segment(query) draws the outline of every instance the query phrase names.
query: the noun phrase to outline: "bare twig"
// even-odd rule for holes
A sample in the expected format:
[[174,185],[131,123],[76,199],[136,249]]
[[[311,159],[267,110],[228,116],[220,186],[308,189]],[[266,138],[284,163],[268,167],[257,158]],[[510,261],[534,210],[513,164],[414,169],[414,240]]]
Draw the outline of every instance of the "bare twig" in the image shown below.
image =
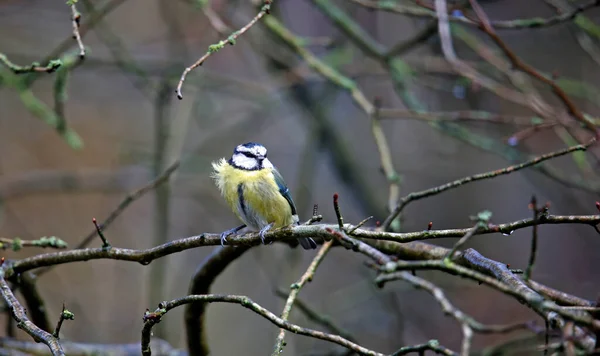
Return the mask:
[[474,175],[467,177],[433,188],[418,192],[414,192],[402,198],[390,216],[388,216],[382,225],[382,229],[387,230],[390,224],[410,202],[424,198],[429,196],[436,195],[447,190],[455,188],[467,183],[491,178],[508,174],[535,165],[544,161],[565,155],[577,151],[584,151],[596,141],[593,139],[586,144],[573,146],[562,150],[553,152],[536,157],[529,161],[514,165],[498,170]]
[[53,333],[53,335],[57,340],[60,339],[60,331],[64,320],[74,320],[74,314],[68,310],[66,308],[64,303],[63,302],[62,310],[56,327]]
[[[537,249],[538,231],[538,226],[536,223],[532,228],[532,237],[530,255],[526,269],[523,278],[526,282],[530,279],[535,261]],[[537,202],[535,195],[533,195],[529,206],[533,213],[533,220],[536,221],[538,220],[540,214],[540,210],[538,209]]]
[[[500,21],[493,21],[491,22],[494,27],[502,29],[523,29],[540,28],[552,26],[573,20],[579,14],[589,9],[600,6],[600,2],[595,0],[591,0],[559,15],[547,18],[530,18]],[[438,18],[436,12],[414,6],[407,6],[391,2],[385,2],[370,0],[350,0],[353,2],[365,7],[409,16]],[[461,16],[448,15],[449,20],[463,23],[474,26],[479,26],[479,22],[463,15]],[[423,2],[417,1],[417,4],[423,4]]]
[[[514,66],[519,69],[540,81],[550,86],[569,111],[575,118],[592,132],[593,132],[596,138],[600,138],[600,132],[594,123],[587,118],[577,107],[573,101],[569,97],[560,86],[556,84],[554,80],[539,73],[536,69],[522,61],[506,44],[497,34],[483,10],[476,0],[469,0],[473,9],[479,18],[481,22],[480,26],[502,50]],[[594,1],[594,6],[599,5],[599,1]]]
[[77,42],[79,49],[79,53],[80,59],[85,59],[86,52],[81,36],[79,29],[80,27],[81,15],[77,9],[75,1],[70,0],[70,4],[72,15],[72,21],[73,35]]
[[93,217],[92,221],[96,230],[98,235],[102,241],[102,248],[105,249],[110,249],[111,247],[110,243],[109,243],[105,237],[101,227],[98,224],[96,219],[94,218]]
[[[291,291],[287,299],[281,315],[282,320],[287,321],[296,298],[300,291],[300,290],[306,283],[311,281],[319,265],[323,260],[333,244],[334,240],[329,240],[324,243],[309,266],[306,271],[297,282],[291,285]],[[272,356],[280,355],[283,350],[285,333],[286,328],[282,327],[279,331],[272,354]],[[334,206],[337,206],[338,198],[337,200],[337,192],[334,196]],[[339,214],[339,206],[335,213]],[[341,219],[341,215],[339,215],[339,219]],[[339,223],[343,226],[342,222]]]
[[237,38],[247,31],[265,15],[269,14],[271,5],[273,0],[264,0],[263,6],[257,15],[247,24],[239,30],[232,33],[228,38],[217,43],[209,46],[208,51],[193,64],[185,69],[182,74],[177,86],[176,93],[179,100],[183,99],[182,90],[182,86],[189,72],[200,66],[213,54],[224,48],[226,44],[235,45]]
[[343,229],[344,226],[343,217],[340,210],[339,203],[339,195],[340,194],[336,193],[333,196],[333,204],[338,224],[339,229]]
[[474,111],[466,110],[464,111],[418,112],[410,110],[390,108],[381,108],[378,112],[378,116],[381,120],[386,119],[400,119],[424,121],[428,122],[447,121],[466,121],[486,123],[508,124],[531,127],[535,123],[535,117],[529,116],[503,115],[485,111]]
[[445,259],[452,260],[455,256],[455,254],[462,245],[468,241],[471,237],[475,235],[480,227],[480,226],[479,222],[467,231],[467,233],[459,240],[455,243],[453,247],[448,253]]
[[334,335],[302,327],[291,323],[277,316],[245,296],[208,294],[209,295],[191,295],[170,301],[160,303],[158,309],[154,312],[147,311],[144,317],[144,326],[142,332],[142,339],[141,348],[143,356],[151,356],[151,350],[149,346],[153,326],[161,321],[162,316],[172,309],[185,304],[197,302],[218,302],[238,304],[258,314],[277,326],[285,329],[293,333],[307,336],[331,342],[347,348],[356,352],[362,355],[379,356],[384,355],[356,344],[338,335]]
[[[332,333],[338,335],[351,341],[357,343],[356,338],[347,331],[336,325],[332,322],[330,318],[322,313],[317,311],[312,308],[300,298],[296,297],[293,305],[301,312],[310,320],[324,327]],[[286,300],[289,296],[288,292],[282,289],[275,290],[276,295]]]
[[0,269],[0,292],[8,307],[11,312],[12,316],[17,322],[17,327],[23,330],[32,337],[35,341],[44,343],[50,350],[53,356],[64,356],[65,354],[57,339],[49,333],[41,329],[29,320],[23,307],[18,301],[10,289],[5,279],[4,269]]
[[[525,286],[522,281],[518,287],[505,283],[499,278],[495,278],[489,277],[475,270],[469,269],[455,263],[449,263],[443,260],[431,260],[429,261],[399,261],[385,266],[385,273],[376,278],[376,283],[381,286],[387,282],[392,280],[403,279],[402,272],[396,272],[394,271],[432,269],[446,271],[487,285],[503,293],[514,297],[523,302],[546,320],[556,314],[585,326],[591,327],[595,330],[600,330],[600,321],[594,320],[589,314],[585,314],[575,311],[564,310],[559,306],[549,301],[545,301],[543,297]],[[507,268],[507,273],[513,275]]]
[[371,118],[371,130],[379,153],[381,166],[386,177],[389,183],[388,206],[388,210],[391,214],[397,204],[400,193],[400,176],[396,171],[393,164],[391,152],[383,129],[379,120],[381,104],[381,99],[377,98],[373,101],[374,109]]
[[[89,245],[94,239],[98,233],[98,227],[103,231],[118,217],[122,214],[125,209],[132,203],[162,184],[168,181],[171,175],[176,171],[180,164],[180,162],[176,161],[163,172],[162,174],[140,188],[128,194],[109,215],[104,221],[99,224],[97,229],[96,227],[96,223],[94,228],[74,249],[82,249]],[[40,270],[36,273],[38,277],[48,272],[53,268],[50,264],[48,267]]]
[[463,334],[463,341],[462,345],[461,356],[468,356],[471,345],[471,338],[474,331],[481,333],[507,333],[519,330],[531,330],[531,323],[520,323],[508,325],[485,325],[480,323],[454,306],[448,299],[440,288],[428,281],[419,277],[414,276],[407,272],[401,272],[398,276],[416,287],[425,290],[435,298],[441,306],[445,314],[450,315],[462,326]]

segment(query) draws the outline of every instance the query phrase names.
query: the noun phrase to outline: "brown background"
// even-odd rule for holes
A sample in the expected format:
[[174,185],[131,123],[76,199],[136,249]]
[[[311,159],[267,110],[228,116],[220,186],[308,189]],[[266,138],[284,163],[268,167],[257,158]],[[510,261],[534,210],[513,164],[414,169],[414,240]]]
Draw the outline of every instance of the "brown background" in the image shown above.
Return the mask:
[[[168,92],[163,121],[171,130],[157,129],[157,94],[162,74],[174,72],[176,76],[219,38],[202,13],[180,0],[127,0],[84,38],[90,57],[71,74],[66,114],[70,124],[82,137],[86,146],[79,152],[71,150],[55,132],[24,109],[15,91],[0,87],[0,187],[30,178],[36,182],[14,194],[14,185],[0,203],[0,236],[32,239],[55,234],[73,246],[92,229],[91,217],[104,218],[127,193],[153,177],[157,133],[168,135],[167,162],[181,153],[185,159],[170,188],[168,205],[153,193],[138,200],[105,233],[114,246],[140,249],[154,246],[162,222],[168,239],[224,230],[238,224],[209,178],[210,161],[230,155],[234,145],[251,140],[263,143],[295,194],[303,218],[309,217],[313,203],[319,204],[327,222],[334,219],[330,196],[339,191],[346,221],[355,223],[370,215],[384,213],[387,190],[367,117],[340,91],[321,96],[323,86],[316,81],[310,87],[327,120],[335,123],[361,178],[367,182],[370,203],[356,194],[357,188],[342,182],[327,151],[319,151],[307,169],[300,169],[306,146],[312,144],[310,126],[316,118],[292,100],[281,76],[273,75],[263,54],[264,44],[271,46],[264,30],[257,26],[190,75],[182,102]],[[155,285],[156,270],[133,263],[101,261],[61,265],[38,282],[53,321],[64,302],[77,318],[62,327],[66,339],[84,342],[121,343],[139,341],[144,309],[155,307],[158,302],[185,295],[195,267],[213,248],[201,248],[164,258],[165,283]],[[444,316],[433,298],[400,282],[379,290],[372,284],[373,273],[362,265],[363,257],[338,248],[324,261],[314,281],[301,291],[301,298],[354,334],[363,345],[383,352],[435,338],[450,347],[458,347],[461,336],[453,320]],[[468,217],[484,209],[492,210],[494,222],[503,222],[531,216],[527,206],[532,193],[541,201],[551,201],[554,214],[593,214],[597,195],[569,189],[532,170],[470,185],[412,205],[406,210],[404,230],[423,230],[431,220],[436,228],[469,227]],[[403,176],[402,193],[424,189],[468,175],[509,165],[508,161],[441,134],[422,122],[397,120],[383,123],[397,169]],[[591,228],[583,226],[543,226],[534,278],[546,284],[593,300],[598,294],[599,238]],[[70,9],[61,1],[27,1],[5,0],[0,1],[0,50],[18,64],[41,59],[71,34]],[[283,302],[273,292],[274,288],[286,288],[298,278],[315,253],[278,245],[252,249],[223,273],[212,288],[214,292],[246,295],[279,315]],[[542,70],[597,84],[600,70],[575,41],[566,24],[548,28],[501,32],[502,36],[522,58]],[[213,355],[265,354],[271,351],[277,328],[250,312],[233,305],[211,305],[208,309],[208,336]],[[444,286],[454,303],[485,323],[503,323],[537,318],[519,303],[485,287],[433,272],[420,274]],[[379,41],[388,46],[411,36],[429,21],[366,11],[339,1]],[[297,35],[342,37],[308,0],[275,1],[280,17]],[[457,100],[447,91],[435,91],[415,84],[415,94],[433,110],[481,109],[505,113],[525,113],[485,92],[470,94],[468,100]],[[383,70],[354,47],[345,59],[347,72],[358,75],[360,88],[370,97],[381,96],[386,107],[403,107],[385,76],[372,74]],[[526,229],[509,236],[495,235],[478,236],[468,244],[487,256],[523,268],[527,262],[530,231]],[[541,1],[503,0],[483,3],[492,20],[552,15],[554,10]],[[118,37],[139,66],[149,71],[150,86],[138,91],[138,78],[119,69],[103,38],[108,31]],[[256,13],[246,2],[212,1],[213,8],[237,28]],[[182,309],[169,313],[157,333],[178,347],[185,347]],[[299,336],[288,336],[287,355],[299,355],[334,349],[333,345]],[[541,135],[527,142],[527,149],[542,153],[561,146],[551,135]],[[416,64],[424,56],[440,56],[439,43],[435,39],[404,57]],[[37,81],[32,89],[45,103],[52,104],[53,74]],[[55,179],[76,173],[80,187],[66,191],[41,175],[52,172]],[[591,114],[599,113],[596,105],[580,102],[580,108]],[[319,328],[294,311],[292,321]],[[476,346],[489,345],[494,337],[476,337]],[[482,131],[501,139],[497,126],[488,126]],[[457,43],[459,55],[474,58]],[[593,19],[600,13],[595,10],[585,13]],[[17,255],[28,256],[38,251],[27,250]],[[439,81],[448,89],[452,80]],[[79,5],[85,23],[86,9]],[[570,158],[560,159],[569,168]],[[276,47],[269,50],[284,53],[284,49]],[[453,240],[439,241],[447,247]],[[17,257],[8,250],[4,256]]]

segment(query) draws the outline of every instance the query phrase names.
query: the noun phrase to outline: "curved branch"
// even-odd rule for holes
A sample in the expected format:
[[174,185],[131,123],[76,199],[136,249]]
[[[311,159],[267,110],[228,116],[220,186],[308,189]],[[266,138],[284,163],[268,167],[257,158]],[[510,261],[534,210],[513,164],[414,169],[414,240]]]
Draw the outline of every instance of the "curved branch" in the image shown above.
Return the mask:
[[57,339],[49,333],[36,326],[33,322],[29,320],[23,307],[16,298],[4,278],[4,270],[0,269],[0,293],[2,296],[11,312],[12,316],[17,322],[17,327],[23,330],[31,336],[38,342],[43,342],[51,351],[53,356],[64,356],[65,354]]
[[206,295],[191,295],[168,302],[163,302],[159,304],[159,308],[153,313],[147,312],[144,317],[144,326],[142,332],[142,356],[151,356],[151,350],[149,346],[153,326],[161,321],[162,316],[172,309],[185,304],[197,302],[218,302],[238,304],[254,312],[268,320],[275,325],[297,334],[303,335],[331,342],[347,348],[356,352],[362,355],[377,356],[384,356],[382,354],[363,347],[352,342],[340,336],[330,334],[306,328],[287,322],[245,296],[233,295],[227,295],[210,294]]
[[[235,247],[231,246],[223,247],[220,246],[200,264],[191,281],[189,289],[189,294],[195,295],[204,294],[208,294],[211,286],[215,280],[226,268],[231,263],[251,248],[249,247]],[[209,348],[207,340],[205,322],[206,311],[207,303],[188,303],[185,308],[185,320],[188,351],[190,355],[199,355],[197,356],[209,355]]]

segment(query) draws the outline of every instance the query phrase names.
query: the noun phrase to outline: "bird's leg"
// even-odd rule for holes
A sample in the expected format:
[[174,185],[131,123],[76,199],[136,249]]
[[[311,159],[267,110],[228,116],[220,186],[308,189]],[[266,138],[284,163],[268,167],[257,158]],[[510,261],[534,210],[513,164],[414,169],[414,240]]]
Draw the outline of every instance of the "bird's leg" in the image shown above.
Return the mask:
[[228,230],[221,233],[220,236],[221,245],[224,246],[224,244],[227,240],[226,239],[229,235],[234,234],[246,227],[245,223],[244,225],[239,226]]
[[259,232],[259,236],[260,236],[263,243],[263,244],[267,244],[265,242],[265,236],[264,236],[269,229],[271,229],[274,224],[275,223],[270,223],[262,228]]

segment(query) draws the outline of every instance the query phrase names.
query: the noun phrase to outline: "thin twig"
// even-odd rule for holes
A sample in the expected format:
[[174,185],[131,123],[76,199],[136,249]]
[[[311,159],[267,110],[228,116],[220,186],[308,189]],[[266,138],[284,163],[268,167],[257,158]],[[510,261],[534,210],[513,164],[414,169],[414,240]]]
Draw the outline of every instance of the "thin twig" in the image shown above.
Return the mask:
[[[494,27],[504,29],[523,29],[540,28],[552,26],[573,20],[579,14],[589,9],[600,6],[600,1],[592,0],[573,8],[571,11],[547,18],[540,18],[542,17],[497,21],[491,22]],[[408,16],[438,18],[436,12],[414,6],[407,6],[392,2],[386,2],[370,0],[351,0],[351,1],[367,8],[380,10]],[[449,14],[448,19],[452,21],[460,22],[475,26],[479,26],[478,22],[463,15],[454,16]]]
[[[428,281],[405,272],[398,272],[395,276],[408,282],[419,288],[423,289],[434,296],[441,305],[445,313],[453,316],[457,321],[463,325],[463,329],[464,337],[462,355],[467,354],[470,347],[470,342],[473,330],[479,333],[489,334],[496,333],[507,333],[519,330],[530,330],[535,332],[539,332],[530,322],[505,325],[486,325],[478,322],[452,305],[439,287]],[[357,247],[355,250],[369,257],[384,270],[392,269],[394,264],[389,256],[359,240],[352,241]],[[453,351],[443,347],[439,347],[439,343],[430,343],[414,347],[405,347],[397,351],[394,355],[402,355],[420,350],[431,350],[441,354],[455,354]],[[445,263],[442,260],[437,262]],[[436,346],[436,348],[431,348],[431,346]],[[483,277],[479,274],[478,277]]]
[[56,327],[53,333],[53,335],[57,340],[60,339],[60,331],[64,320],[74,320],[74,314],[68,310],[66,308],[64,303],[63,302],[62,310]]
[[371,129],[379,154],[381,167],[389,183],[388,208],[389,213],[392,212],[397,204],[400,194],[400,176],[396,171],[393,164],[391,152],[383,129],[379,120],[381,104],[381,99],[377,98],[373,101],[374,109],[371,118]]
[[79,29],[80,27],[81,15],[77,9],[75,3],[75,1],[71,1],[71,6],[70,4],[72,15],[72,19],[73,35],[77,42],[79,49],[79,53],[80,59],[85,59],[86,52],[81,36]]
[[453,305],[444,294],[443,290],[427,280],[414,276],[407,272],[401,272],[398,276],[416,287],[425,290],[435,298],[441,306],[445,314],[450,315],[459,323],[462,325],[463,335],[463,341],[462,345],[461,356],[468,356],[471,345],[471,338],[474,331],[481,333],[507,333],[519,330],[532,330],[531,323],[521,323],[506,325],[486,325],[482,324],[460,310]]
[[[523,278],[526,282],[530,280],[532,272],[535,261],[537,250],[538,230],[538,226],[536,223],[532,228],[532,237],[531,244],[530,255],[526,269]],[[537,205],[537,198],[533,195],[529,206],[533,213],[533,220],[537,222],[540,212]]]
[[[104,221],[97,225],[103,231],[118,217],[122,214],[125,209],[132,203],[162,184],[168,181],[170,177],[177,169],[180,165],[180,161],[176,161],[163,172],[162,174],[138,189],[128,194],[109,215]],[[75,248],[76,250],[86,248],[95,238],[98,233],[98,229],[95,227]],[[50,271],[54,267],[51,265],[47,265],[49,266],[36,272],[37,277],[38,277]]]
[[338,335],[334,335],[298,326],[278,317],[274,314],[245,296],[208,294],[209,295],[191,295],[167,302],[163,302],[159,304],[159,308],[154,312],[147,311],[144,317],[144,326],[142,332],[142,337],[141,348],[143,356],[151,356],[151,351],[149,345],[153,326],[158,323],[165,314],[172,309],[185,304],[197,302],[209,303],[218,302],[238,304],[256,313],[269,321],[279,327],[294,333],[311,337],[331,342],[347,348],[356,352],[362,355],[379,356],[384,355],[356,344]]
[[[476,0],[469,0],[473,9],[481,21],[480,28],[489,35],[492,39],[501,49],[510,60],[514,67],[519,69],[540,81],[550,86],[572,115],[581,123],[594,133],[596,138],[600,138],[600,132],[594,123],[587,118],[577,107],[560,86],[552,79],[541,74],[534,68],[521,60],[506,44],[496,33],[486,14]],[[599,5],[600,1],[594,1],[594,6]]]
[[273,0],[264,0],[263,6],[258,14],[247,24],[239,30],[232,33],[228,38],[217,43],[209,46],[208,51],[193,64],[185,69],[182,74],[177,86],[176,93],[179,100],[183,99],[182,90],[182,86],[189,72],[200,66],[213,54],[224,48],[226,44],[235,45],[237,38],[248,30],[263,17],[268,14],[269,14],[271,5]]
[[[335,240],[332,239],[324,243],[311,263],[305,272],[297,282],[291,285],[291,291],[287,299],[282,312],[281,317],[283,321],[288,321],[292,307],[302,287],[313,279],[316,270],[327,254]],[[272,354],[272,356],[280,355],[283,350],[285,334],[286,328],[282,327],[278,334]],[[337,192],[334,196],[334,206],[337,205]],[[338,213],[339,209],[336,209],[336,213]]]
[[[296,297],[293,305],[301,312],[310,320],[324,327],[332,333],[340,336],[349,340],[349,341],[356,342],[356,338],[347,331],[336,325],[332,322],[330,318],[322,313],[317,311],[312,308],[305,302],[301,298]],[[286,300],[289,296],[288,292],[282,289],[275,290],[276,295]]]
[[[388,263],[383,268],[385,273],[376,278],[376,283],[380,286],[390,281],[404,278],[401,271],[412,270],[437,270],[444,271],[485,284],[503,293],[514,297],[523,302],[546,320],[552,312],[582,325],[590,327],[596,330],[600,330],[600,321],[595,320],[589,314],[585,314],[575,311],[564,310],[559,306],[549,301],[545,301],[543,297],[528,288],[515,288],[495,278],[487,276],[477,271],[462,266],[456,263],[449,263],[443,260],[432,260],[428,261],[398,261],[392,264]],[[525,286],[522,282],[520,286]]]
[[11,62],[5,54],[0,53],[0,62],[10,69],[13,73],[17,74],[21,74],[35,72],[42,72],[51,73],[55,71],[62,66],[62,61],[59,59],[49,61],[47,65],[43,66],[36,62],[26,66],[21,66]]
[[338,224],[338,226],[340,230],[344,227],[343,217],[340,210],[339,203],[339,195],[340,194],[336,193],[333,196],[333,204]]
[[94,218],[93,217],[92,221],[95,227],[96,231],[98,235],[102,241],[102,248],[105,249],[110,249],[111,247],[110,243],[109,243],[105,237],[101,227],[98,224],[96,219]]
[[44,343],[50,350],[53,356],[64,356],[65,354],[57,339],[51,334],[41,329],[28,319],[25,310],[13,294],[4,277],[5,277],[4,269],[0,269],[0,292],[8,307],[11,312],[12,316],[17,322],[17,327],[23,330],[32,337],[35,341]]
[[485,111],[476,111],[466,110],[462,111],[432,112],[419,112],[410,110],[391,108],[380,108],[378,115],[379,119],[397,119],[414,120],[430,122],[447,121],[467,121],[487,123],[509,124],[529,127],[535,125],[535,118],[531,116],[504,115]]
[[388,216],[382,225],[382,229],[387,230],[391,223],[410,202],[441,193],[447,190],[455,188],[467,183],[491,178],[511,173],[535,165],[544,161],[565,155],[577,151],[584,151],[597,140],[593,139],[586,144],[573,146],[562,150],[553,152],[539,156],[525,162],[507,167],[502,169],[474,175],[467,177],[433,188],[418,192],[414,192],[402,198],[390,216]]
[[469,228],[468,232],[455,243],[453,247],[448,253],[445,259],[452,260],[455,256],[455,254],[458,250],[463,245],[473,236],[477,233],[477,231],[480,227],[479,223],[475,224],[470,230]]

